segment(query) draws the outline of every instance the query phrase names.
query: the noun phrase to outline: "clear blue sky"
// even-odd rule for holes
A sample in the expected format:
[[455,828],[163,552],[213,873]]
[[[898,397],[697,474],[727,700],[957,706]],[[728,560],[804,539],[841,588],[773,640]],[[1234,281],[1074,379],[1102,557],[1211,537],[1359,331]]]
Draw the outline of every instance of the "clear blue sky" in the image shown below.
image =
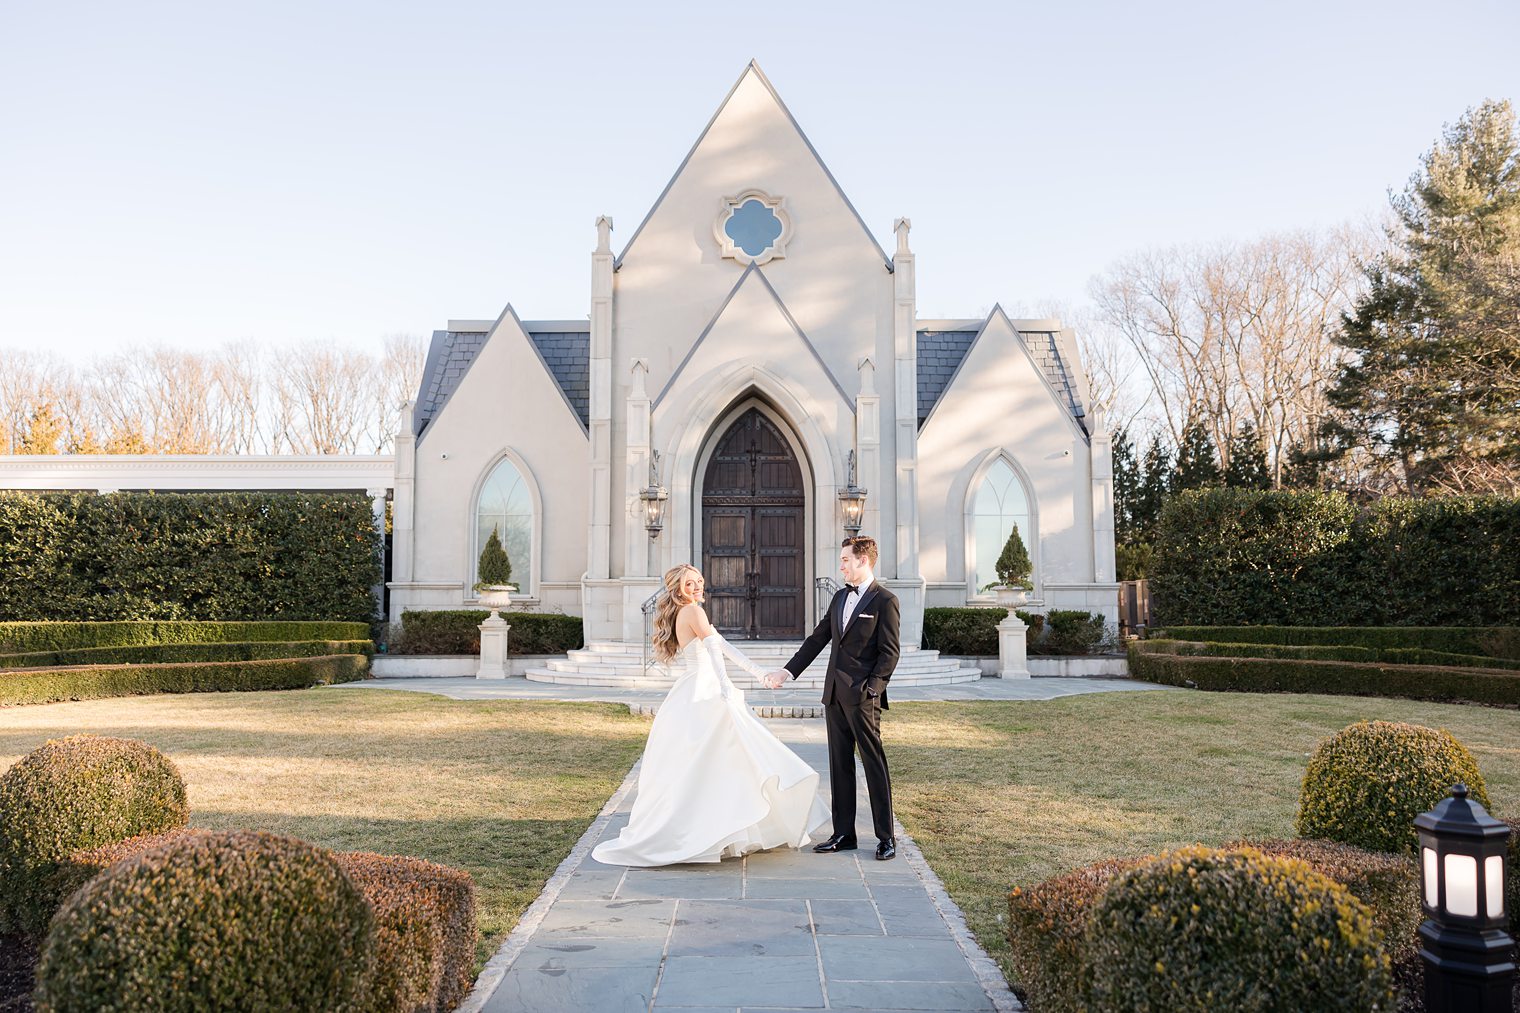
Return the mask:
[[509,300],[528,319],[585,316],[596,214],[611,213],[620,250],[750,57],[756,58],[885,248],[894,216],[913,219],[921,316],[981,314],[993,303],[1082,302],[1089,279],[1119,257],[1146,246],[1237,238],[1377,214],[1442,128],[1484,97],[1520,99],[1520,3],[1196,3],[717,3],[181,3],[0,0],[0,347],[52,347],[79,357],[145,341],[208,347],[230,340],[327,341],[375,347],[388,332],[426,333],[452,317],[494,317]]

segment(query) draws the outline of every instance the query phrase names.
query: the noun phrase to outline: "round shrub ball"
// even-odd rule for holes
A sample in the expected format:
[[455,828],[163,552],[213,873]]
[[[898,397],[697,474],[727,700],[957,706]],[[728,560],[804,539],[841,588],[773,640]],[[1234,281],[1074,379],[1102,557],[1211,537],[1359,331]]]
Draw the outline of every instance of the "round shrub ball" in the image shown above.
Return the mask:
[[151,1009],[174,1013],[211,1010],[353,1011],[366,1009],[375,953],[375,926],[369,903],[328,852],[298,839],[263,832],[235,831],[184,835],[114,864],[73,894],[55,916],[40,954],[34,1003],[39,1013],[75,1013],[103,1009]]
[[176,766],[154,747],[136,740],[82,735],[47,742],[0,775],[0,930],[41,935],[64,897],[56,880],[60,864],[74,851],[111,844],[142,834],[157,833],[184,826],[189,821],[185,784]]
[[1087,1008],[1155,1013],[1182,1011],[1247,1010],[1257,1013],[1296,1013],[1308,1009],[1367,1010],[1392,1008],[1393,988],[1389,964],[1369,910],[1347,890],[1296,859],[1273,857],[1249,848],[1223,850],[1193,847],[1169,852],[1116,878],[1094,909],[1085,934]]
[[1469,787],[1469,797],[1489,807],[1484,781],[1470,752],[1449,733],[1413,724],[1373,721],[1354,723],[1323,742],[1310,760],[1303,780],[1295,830],[1302,837],[1336,841],[1373,851],[1412,854],[1418,841],[1412,820],[1448,796],[1450,788],[1459,782]]

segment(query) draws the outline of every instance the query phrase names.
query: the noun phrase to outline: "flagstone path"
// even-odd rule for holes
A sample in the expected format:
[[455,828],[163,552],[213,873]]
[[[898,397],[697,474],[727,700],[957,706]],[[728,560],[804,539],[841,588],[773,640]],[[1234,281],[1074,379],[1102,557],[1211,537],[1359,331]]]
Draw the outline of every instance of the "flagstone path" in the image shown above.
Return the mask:
[[[877,862],[863,778],[859,778],[860,851],[818,856],[809,850],[779,849],[719,863],[642,869],[603,865],[590,858],[590,850],[625,827],[636,792],[636,766],[485,969],[462,1009],[465,1013],[571,1013],[648,1013],[665,1010],[683,1013],[788,1013],[829,1009],[888,1011],[1012,1011],[1022,1009],[997,968],[972,938],[959,911],[912,841],[898,828],[898,858]],[[822,720],[775,720],[767,724],[821,774],[822,791],[827,792],[825,733]]]

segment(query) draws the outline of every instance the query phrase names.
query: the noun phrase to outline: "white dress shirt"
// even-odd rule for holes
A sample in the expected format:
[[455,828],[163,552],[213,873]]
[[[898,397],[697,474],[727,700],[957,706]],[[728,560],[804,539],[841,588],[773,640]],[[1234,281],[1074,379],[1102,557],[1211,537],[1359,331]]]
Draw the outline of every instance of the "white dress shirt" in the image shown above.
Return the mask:
[[851,589],[844,602],[842,612],[841,629],[848,627],[863,596],[863,591],[870,582],[860,585],[849,585]]

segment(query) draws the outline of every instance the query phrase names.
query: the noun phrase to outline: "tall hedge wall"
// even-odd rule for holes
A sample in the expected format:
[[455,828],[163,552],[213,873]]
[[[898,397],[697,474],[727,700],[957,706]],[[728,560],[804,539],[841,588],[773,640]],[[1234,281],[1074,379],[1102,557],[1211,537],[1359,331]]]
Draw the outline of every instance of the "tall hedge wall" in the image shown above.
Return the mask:
[[1169,498],[1161,518],[1150,582],[1153,625],[1412,626],[1520,626],[1520,499],[1495,497],[1389,498],[1361,508],[1340,493],[1219,489],[1185,491]]
[[370,589],[380,581],[380,545],[368,496],[358,493],[29,493],[0,491],[0,621],[79,620],[337,620],[373,622],[378,608]]

